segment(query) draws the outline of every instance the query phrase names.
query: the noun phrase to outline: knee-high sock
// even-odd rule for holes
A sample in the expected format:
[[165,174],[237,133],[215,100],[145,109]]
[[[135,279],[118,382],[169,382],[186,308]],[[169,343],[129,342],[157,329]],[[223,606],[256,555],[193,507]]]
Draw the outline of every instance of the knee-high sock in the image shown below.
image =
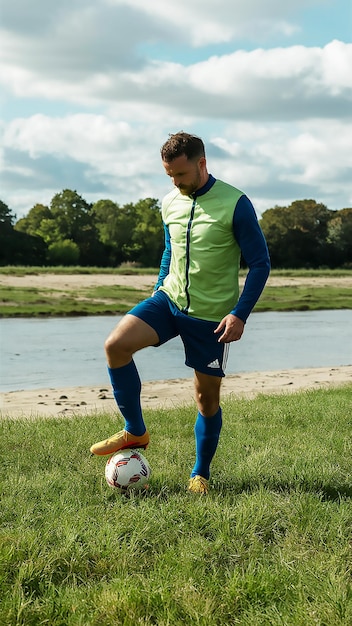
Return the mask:
[[125,428],[128,432],[137,436],[144,434],[146,427],[143,419],[140,400],[141,386],[141,381],[137,369],[133,360],[128,365],[118,368],[108,368],[110,378],[113,389],[114,398],[125,420]]
[[222,424],[222,412],[220,406],[217,412],[213,417],[204,417],[200,412],[198,414],[194,429],[196,444],[196,461],[191,476],[200,475],[209,480],[210,472],[210,465],[217,448]]

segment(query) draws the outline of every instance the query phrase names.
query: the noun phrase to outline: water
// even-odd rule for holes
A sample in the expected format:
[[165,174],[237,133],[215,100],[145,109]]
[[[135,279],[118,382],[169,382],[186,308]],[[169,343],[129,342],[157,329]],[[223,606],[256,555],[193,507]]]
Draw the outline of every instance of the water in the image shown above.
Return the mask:
[[[103,348],[105,338],[120,318],[107,316],[75,318],[25,319],[0,319],[1,360],[0,365],[0,392],[29,389],[83,386],[109,385]],[[232,373],[314,367],[348,365],[352,363],[352,310],[335,311],[322,311],[278,313],[252,313],[246,325],[245,332],[241,340],[231,345],[226,373]],[[135,357],[142,381],[193,377],[193,371],[184,365],[183,345],[178,337],[159,348],[148,348],[138,353]]]

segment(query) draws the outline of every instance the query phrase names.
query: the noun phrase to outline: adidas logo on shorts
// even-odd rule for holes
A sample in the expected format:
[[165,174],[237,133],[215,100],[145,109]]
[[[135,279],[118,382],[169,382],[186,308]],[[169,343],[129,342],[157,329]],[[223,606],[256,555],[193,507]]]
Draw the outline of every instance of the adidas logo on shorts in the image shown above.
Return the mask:
[[210,362],[207,366],[209,368],[220,368],[220,364],[218,359],[213,360],[215,361]]

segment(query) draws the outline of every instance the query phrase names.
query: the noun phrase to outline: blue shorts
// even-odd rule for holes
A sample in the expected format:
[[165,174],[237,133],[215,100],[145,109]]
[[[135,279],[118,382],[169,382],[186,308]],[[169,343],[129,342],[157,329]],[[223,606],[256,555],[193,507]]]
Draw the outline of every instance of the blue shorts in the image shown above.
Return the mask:
[[213,332],[219,323],[191,317],[180,311],[165,293],[159,290],[151,297],[134,306],[128,313],[141,319],[153,328],[159,336],[158,346],[179,335],[184,345],[186,365],[201,373],[219,377],[224,377],[229,348],[229,343],[218,343],[218,335]]

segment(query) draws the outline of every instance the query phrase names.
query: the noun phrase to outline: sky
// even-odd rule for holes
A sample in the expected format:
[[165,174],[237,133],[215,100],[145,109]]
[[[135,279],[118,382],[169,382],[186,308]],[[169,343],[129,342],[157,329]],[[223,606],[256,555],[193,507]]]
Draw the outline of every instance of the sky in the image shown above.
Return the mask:
[[38,202],[49,206],[53,196],[65,189],[75,189],[88,203],[107,198],[121,205],[149,197],[161,200],[173,185],[165,174],[160,158],[160,148],[170,134],[183,129],[204,139],[209,173],[241,189],[252,201],[260,218],[264,211],[275,206],[288,206],[295,200],[311,198],[335,211],[352,205],[352,0],[178,0],[175,4],[161,0],[62,0],[54,3],[47,0],[0,0],[0,198],[19,220]]

